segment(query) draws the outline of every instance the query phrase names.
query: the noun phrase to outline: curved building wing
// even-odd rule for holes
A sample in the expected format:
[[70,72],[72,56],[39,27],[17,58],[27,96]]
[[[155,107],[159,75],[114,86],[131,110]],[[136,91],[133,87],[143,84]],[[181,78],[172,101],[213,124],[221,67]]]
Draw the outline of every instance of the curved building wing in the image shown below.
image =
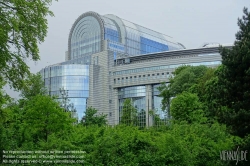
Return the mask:
[[89,65],[71,64],[66,65],[56,64],[58,65],[49,66],[41,70],[40,73],[41,74],[43,79],[44,79],[45,85],[48,90],[49,94],[52,96],[57,96],[59,101],[63,100],[62,99],[62,95],[60,89],[64,89],[66,91],[69,102],[68,104],[73,104],[73,105],[76,110],[76,115],[75,115],[79,121],[80,121],[85,114],[87,102],[87,98],[89,97]]
[[[120,18],[114,15],[110,14],[101,16],[97,13],[93,12],[87,12],[78,17],[71,29],[68,41],[68,48],[69,60],[70,60],[86,56],[109,49],[119,52],[121,52],[131,56],[136,55],[158,52],[176,50],[184,49],[183,45],[176,42],[172,38],[168,36],[136,24]],[[107,44],[104,43],[107,42]]]

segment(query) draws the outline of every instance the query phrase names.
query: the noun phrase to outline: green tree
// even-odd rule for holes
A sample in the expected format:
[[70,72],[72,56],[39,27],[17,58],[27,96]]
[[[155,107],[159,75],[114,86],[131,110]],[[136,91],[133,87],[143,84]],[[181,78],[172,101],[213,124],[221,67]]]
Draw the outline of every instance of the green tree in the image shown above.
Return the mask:
[[70,118],[70,117],[67,112],[64,112],[57,101],[49,96],[36,95],[35,97],[28,101],[24,107],[23,124],[23,130],[26,142],[27,143],[33,142],[35,145],[41,140],[48,142],[49,138],[50,135],[56,133],[59,137],[65,135],[63,134],[67,134],[67,130],[68,132],[72,126],[73,121],[75,121],[74,119]]
[[98,115],[95,114],[98,112],[95,108],[89,107],[88,107],[85,113],[85,115],[81,121],[84,126],[88,126],[95,125],[102,126],[107,124],[107,120],[106,119],[107,115],[102,115],[104,114]]
[[30,74],[24,81],[25,87],[22,88],[21,91],[20,97],[22,97],[22,99],[30,99],[35,96],[38,95],[46,95],[47,93],[46,87],[44,85],[44,81],[43,83],[42,78],[40,74],[38,73],[36,74]]
[[195,94],[194,94],[187,92],[182,92],[182,93],[178,95],[172,100],[170,108],[170,112],[176,122],[187,121],[185,122],[192,123],[202,123],[206,122],[206,117],[205,119],[204,113],[202,109],[203,108],[202,104],[199,100],[198,96]]
[[138,124],[137,115],[137,110],[132,104],[131,99],[127,98],[129,99],[125,99],[123,105],[122,111],[121,124],[132,125],[136,125]]
[[217,123],[211,125],[194,123],[195,124],[174,124],[170,127],[163,130],[155,130],[155,128],[150,128],[146,130],[140,130],[138,127],[134,126],[119,125],[114,127],[100,127],[94,126],[84,127],[76,126],[78,130],[76,134],[71,138],[74,146],[85,150],[86,152],[84,160],[86,165],[166,165],[175,166],[187,165],[194,166],[198,165],[213,166],[221,166],[229,164],[225,161],[220,160],[220,151],[227,149],[232,149],[235,141],[237,141],[237,137],[233,137],[226,131],[226,127]]
[[60,106],[64,109],[65,112],[70,112],[70,114],[72,118],[76,118],[76,119],[78,118],[76,114],[77,111],[74,105],[70,100],[68,93],[68,91],[63,88],[60,88],[60,95],[59,97],[57,96],[58,99],[56,99],[60,102]]
[[167,117],[161,118],[157,111],[155,110],[150,110],[149,113],[150,119],[152,119],[152,126],[158,128],[158,127],[162,127],[166,126],[170,124],[170,120],[169,117]]
[[223,116],[218,118],[228,125],[232,127],[233,133],[239,136],[243,137],[250,133],[250,125],[249,121],[250,117],[250,93],[249,89],[250,85],[250,13],[245,7],[243,11],[244,13],[242,19],[238,19],[238,25],[240,30],[236,34],[236,40],[232,49],[220,48],[220,52],[222,56],[222,63],[223,67],[217,72],[218,78],[217,91],[219,92],[216,97],[219,103],[224,109],[219,110],[226,112]]
[[8,134],[10,133],[8,129],[8,125],[7,124],[10,118],[10,113],[8,109],[6,109],[6,105],[7,107],[9,100],[10,102],[10,97],[6,94],[4,90],[2,90],[4,85],[5,85],[4,81],[0,78],[0,163],[2,162],[3,158],[3,150],[7,149],[6,148],[6,147],[10,147],[11,145],[16,144],[11,141],[13,140],[8,140],[8,136],[14,134]]
[[160,96],[163,97],[162,102],[162,109],[164,110],[169,107],[171,98],[176,96],[178,94],[182,93],[183,91],[187,91],[193,86],[198,83],[201,77],[207,72],[208,68],[209,67],[203,66],[182,66],[178,68],[177,68],[174,73],[174,77],[170,78],[169,84],[163,84],[158,88],[160,91]]
[[0,74],[0,78],[6,81],[12,87],[16,89],[21,89],[24,85],[23,79],[30,74],[28,65],[24,61],[27,57],[35,61],[39,60],[39,53],[38,44],[44,41],[45,36],[46,37],[48,25],[46,17],[49,15],[53,17],[53,13],[49,10],[52,0],[37,0],[33,1],[21,0],[9,0],[3,1],[1,0],[0,3]]

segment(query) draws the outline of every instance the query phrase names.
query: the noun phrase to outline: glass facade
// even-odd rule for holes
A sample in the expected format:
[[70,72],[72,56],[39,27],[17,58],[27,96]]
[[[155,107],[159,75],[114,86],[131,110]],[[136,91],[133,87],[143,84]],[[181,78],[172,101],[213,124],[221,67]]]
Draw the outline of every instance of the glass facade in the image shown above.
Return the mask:
[[[121,121],[123,105],[125,99],[131,99],[132,104],[137,110],[137,118],[139,125],[140,126],[144,126],[146,121],[146,95],[146,87],[144,86],[134,86],[132,87],[119,88],[118,90],[119,110],[119,121]],[[162,123],[165,119],[165,121],[169,120],[170,115],[169,114],[167,110],[162,110],[162,106],[161,101],[162,101],[162,97],[159,96],[160,92],[159,93],[158,86],[159,88],[160,84],[154,84],[156,85],[152,85],[153,91],[151,92],[152,94],[152,109],[154,110],[155,116],[159,117],[159,119],[161,119]],[[155,119],[152,120],[155,121]]]
[[[172,38],[168,36],[149,29],[139,25],[120,18],[119,19],[121,20],[123,28],[120,29],[125,29],[125,34],[124,38],[125,38],[126,53],[129,55],[137,55],[164,51],[177,50],[183,49],[183,46],[175,42]],[[109,15],[105,15],[105,16],[109,17]]]
[[101,18],[104,20],[104,39],[107,40],[113,41],[115,42],[119,42],[121,41],[120,37],[120,33],[119,33],[117,25],[115,25],[115,22],[108,18],[104,17]]
[[99,24],[96,18],[92,16],[86,16],[79,21],[74,28],[70,41],[71,46],[71,50],[70,55],[71,53],[71,59],[74,59],[79,58],[84,56],[93,54],[101,51],[101,29]]
[[85,110],[86,112],[87,99],[89,96],[89,66],[87,65],[76,65],[72,64],[70,65],[56,65],[44,68],[40,72],[41,75],[44,80],[46,88],[48,89],[50,95],[53,95],[58,96],[58,100],[60,100],[61,99],[60,88],[62,88],[66,90],[70,103],[73,103],[75,108],[76,108],[76,115],[78,118],[78,120],[81,120],[84,115]]
[[162,106],[161,101],[162,101],[162,97],[159,96],[160,92],[159,93],[158,87],[162,84],[155,84],[157,85],[153,85],[153,91],[152,100],[153,102],[152,107],[155,112],[160,118],[161,119],[168,119],[169,117],[169,112],[166,110],[162,110]]
[[144,126],[146,123],[146,90],[145,86],[132,86],[134,87],[119,88],[118,91],[119,109],[119,121],[121,120],[122,114],[123,104],[126,98],[127,99],[131,99],[132,104],[137,110],[137,118],[139,125],[140,126]]
[[[75,23],[72,28],[69,40],[69,56],[70,60],[75,59],[93,54],[102,51],[103,40],[105,40],[109,43],[115,44],[115,47],[108,46],[108,48],[103,49],[110,49],[118,52],[120,51],[125,53],[130,56],[150,53],[166,51],[177,50],[184,49],[183,45],[178,43],[173,40],[173,38],[168,36],[149,29],[128,21],[113,15],[106,15],[100,16],[99,14],[92,12],[88,12],[84,14],[84,17],[80,16]],[[121,49],[113,49],[117,47]]]

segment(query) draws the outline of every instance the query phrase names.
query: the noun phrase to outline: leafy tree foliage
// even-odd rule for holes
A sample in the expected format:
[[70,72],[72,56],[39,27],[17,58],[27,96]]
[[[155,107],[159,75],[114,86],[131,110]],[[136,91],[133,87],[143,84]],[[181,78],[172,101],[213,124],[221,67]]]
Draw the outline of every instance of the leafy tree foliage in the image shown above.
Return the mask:
[[54,133],[58,133],[58,136],[63,135],[71,125],[73,123],[73,119],[69,118],[69,115],[63,111],[58,102],[57,102],[49,96],[45,96],[37,95],[27,102],[24,108],[25,112],[23,116],[24,130],[24,134],[27,135],[26,141],[27,140],[31,140],[35,142],[39,140],[43,140],[48,141],[48,138],[50,134]]
[[163,84],[159,87],[160,93],[161,91],[160,96],[163,97],[162,104],[163,108],[161,109],[165,110],[170,105],[170,101],[172,97],[174,97],[178,94],[182,93],[184,91],[188,91],[193,85],[198,83],[200,78],[207,72],[208,68],[209,67],[203,66],[182,66],[178,68],[177,68],[175,72],[174,73],[174,77],[170,78],[169,84]]
[[149,116],[151,120],[152,118],[152,126],[156,128],[163,127],[161,126],[166,126],[168,125],[170,121],[169,117],[161,118],[157,111],[155,110],[150,110],[149,112]]
[[186,125],[174,124],[171,128],[160,131],[153,129],[141,130],[134,126],[128,126],[120,125],[113,127],[101,127],[93,126],[85,128],[78,128],[79,130],[77,136],[72,137],[73,146],[78,146],[86,151],[85,159],[86,165],[166,165],[227,165],[228,163],[220,160],[219,151],[232,148],[237,138],[230,136],[227,132],[225,127],[218,124],[209,125],[193,124]]
[[13,87],[17,89],[21,89],[24,85],[23,79],[30,74],[29,68],[25,62],[25,58],[29,58],[35,61],[39,60],[39,53],[38,44],[44,41],[47,33],[47,21],[46,16],[53,16],[53,14],[48,8],[53,0],[37,0],[33,1],[21,0],[9,0],[3,1],[1,0],[0,3],[0,74],[0,78],[4,80],[8,83]]
[[233,132],[239,136],[243,137],[250,133],[250,127],[249,123],[250,115],[250,93],[249,89],[250,85],[250,12],[248,12],[247,8],[244,8],[244,15],[242,19],[238,19],[238,25],[240,29],[236,34],[236,40],[232,49],[221,48],[220,52],[222,56],[222,62],[223,66],[218,73],[218,84],[217,89],[219,92],[217,98],[220,104],[227,108],[223,111],[226,111],[228,115],[227,117],[220,117],[220,119],[224,119],[223,122],[231,126],[232,126]]
[[30,99],[35,96],[38,95],[46,95],[47,93],[47,91],[44,85],[44,81],[43,83],[42,78],[40,74],[38,73],[36,74],[32,74],[28,76],[29,77],[24,80],[24,83],[25,85],[21,90],[20,98],[21,97],[24,99]]
[[73,118],[78,119],[76,112],[77,112],[77,111],[74,105],[70,100],[68,93],[68,91],[63,88],[60,88],[60,96],[57,96],[58,99],[56,99],[60,102],[60,106],[64,109],[65,112],[70,112],[70,116]]
[[202,104],[199,100],[198,96],[195,94],[193,94],[188,92],[184,92],[178,95],[172,100],[170,110],[171,116],[173,116],[174,120],[177,121],[185,121],[189,123],[204,123],[206,120],[205,116],[204,118],[204,113],[202,109]]
[[96,115],[97,111],[95,108],[89,107],[88,107],[85,113],[85,115],[82,120],[82,124],[85,126],[89,126],[93,125],[102,126],[107,124],[107,120],[106,119],[107,115],[102,115],[104,114],[98,115]]
[[137,110],[132,104],[131,99],[125,99],[123,105],[122,111],[121,124],[130,125],[136,125],[138,124],[137,115]]

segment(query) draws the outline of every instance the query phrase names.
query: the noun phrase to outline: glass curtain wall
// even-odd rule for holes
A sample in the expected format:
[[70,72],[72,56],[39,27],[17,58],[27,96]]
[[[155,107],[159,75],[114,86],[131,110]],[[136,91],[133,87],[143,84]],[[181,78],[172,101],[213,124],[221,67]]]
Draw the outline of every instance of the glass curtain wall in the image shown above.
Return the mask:
[[136,116],[137,120],[137,125],[142,127],[146,126],[146,90],[145,86],[135,86],[133,87],[127,87],[118,89],[119,110],[119,121],[120,123],[122,118],[123,112],[122,113],[124,101],[127,99],[130,99],[133,106],[136,108],[137,112]]
[[71,41],[71,59],[74,59],[82,57],[86,55],[90,55],[101,51],[101,31],[100,26],[97,20],[92,16],[86,16],[79,21],[73,31]]
[[[107,25],[112,25],[108,23],[114,18],[121,24],[115,24],[118,28],[110,28],[115,31],[113,36],[114,36],[119,33],[117,29],[122,29],[126,31],[121,34],[127,34],[124,36],[119,35],[124,38],[125,38],[126,44],[126,53],[129,55],[137,55],[164,51],[175,50],[183,49],[184,47],[179,44],[172,39],[172,38],[168,36],[149,29],[120,18],[116,16],[105,15],[101,17],[105,20],[105,21]],[[113,37],[112,41],[119,41],[115,39]],[[110,37],[105,37],[105,39],[110,39]],[[118,25],[124,27],[118,27]],[[112,21],[115,22],[115,20]]]
[[183,49],[183,47],[173,41],[172,42],[172,38],[162,34],[146,28],[130,22],[125,20],[123,20],[124,25],[127,32],[127,38],[126,42],[127,48],[127,53],[130,55],[148,54],[149,53],[159,52],[172,50],[176,50]]
[[105,17],[102,17],[102,18],[104,21],[104,39],[107,40],[113,41],[116,42],[120,42],[120,34],[118,29],[114,22],[114,21],[111,20]]
[[76,109],[76,115],[79,121],[80,121],[84,115],[85,110],[86,111],[87,98],[89,97],[89,66],[87,65],[75,65],[71,64],[73,65],[63,65],[51,66],[41,70],[40,72],[44,80],[46,88],[48,89],[50,95],[58,96],[58,100],[62,99],[62,94],[61,96],[60,88],[63,88],[66,92],[68,96],[69,102],[73,104],[75,109]]
[[133,23],[122,19],[116,16],[105,15],[100,17],[101,23],[102,21],[105,29],[101,29],[101,26],[97,19],[93,16],[85,16],[78,22],[74,28],[70,41],[71,50],[70,54],[72,59],[76,59],[85,56],[91,55],[101,51],[101,47],[102,31],[104,31],[104,39],[115,43],[120,47],[125,47],[125,53],[131,56],[136,55],[158,52],[183,49],[184,47],[176,42],[170,37],[166,35],[157,32]]
[[157,85],[153,85],[153,89],[152,102],[153,100],[152,105],[152,107],[154,112],[153,119],[153,125],[159,126],[160,125],[165,125],[168,121],[170,117],[170,115],[168,109],[164,110],[162,110],[162,106],[161,101],[162,101],[162,97],[159,96],[160,92],[159,93],[158,87],[162,84],[155,84]]

